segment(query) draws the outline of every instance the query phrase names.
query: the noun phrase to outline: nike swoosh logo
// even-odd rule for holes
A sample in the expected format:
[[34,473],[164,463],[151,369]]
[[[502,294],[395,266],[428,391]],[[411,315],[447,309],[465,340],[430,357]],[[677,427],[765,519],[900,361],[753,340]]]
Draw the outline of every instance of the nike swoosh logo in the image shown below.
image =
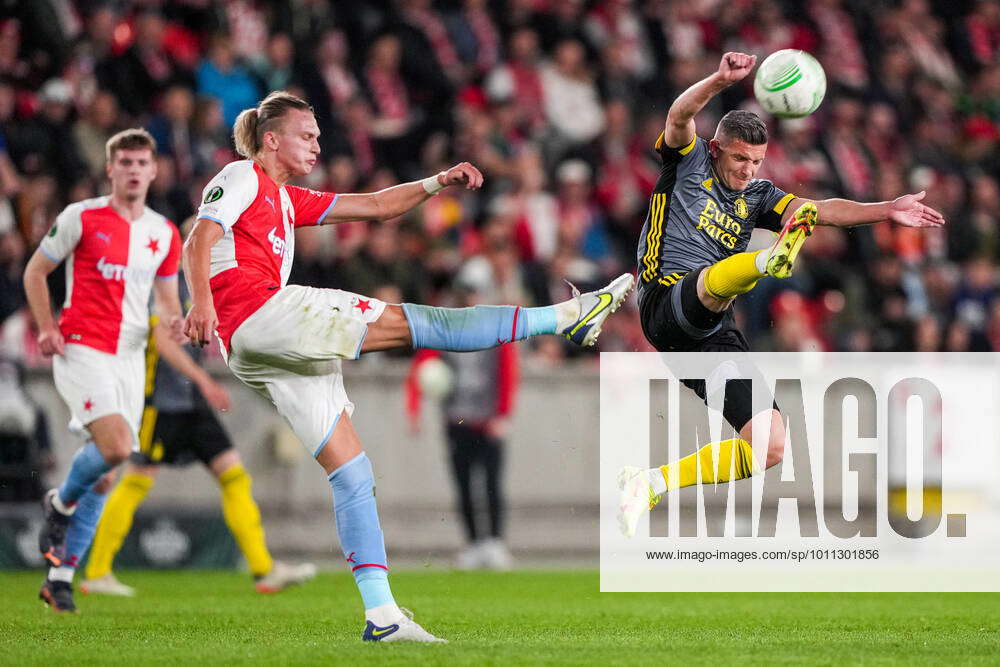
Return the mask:
[[571,336],[584,326],[597,315],[609,306],[614,301],[610,293],[601,293],[597,295],[600,302],[567,334]]
[[398,630],[399,626],[394,624],[395,625],[388,626],[384,628],[376,628],[372,630],[372,635],[375,637],[380,637],[389,634]]

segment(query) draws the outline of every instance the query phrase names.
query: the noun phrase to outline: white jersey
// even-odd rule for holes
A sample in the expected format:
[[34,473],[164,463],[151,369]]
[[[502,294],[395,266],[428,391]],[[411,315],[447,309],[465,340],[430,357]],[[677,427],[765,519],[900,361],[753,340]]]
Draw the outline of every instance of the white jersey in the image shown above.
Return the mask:
[[66,261],[66,298],[59,324],[65,342],[84,345],[111,354],[141,347],[147,338],[149,323],[149,302],[154,279],[167,279],[177,276],[181,247],[178,229],[163,216],[146,207],[139,218],[129,223],[109,205],[110,198],[106,196],[70,204],[60,215],[40,245],[40,251],[53,262]]
[[197,217],[214,221],[224,229],[224,236],[211,248],[210,284],[219,321],[217,333],[227,349],[232,334],[241,323],[286,285],[291,269],[294,253],[294,228],[319,224],[336,202],[338,195],[289,185],[279,186],[252,160],[241,160],[229,164],[206,185]]

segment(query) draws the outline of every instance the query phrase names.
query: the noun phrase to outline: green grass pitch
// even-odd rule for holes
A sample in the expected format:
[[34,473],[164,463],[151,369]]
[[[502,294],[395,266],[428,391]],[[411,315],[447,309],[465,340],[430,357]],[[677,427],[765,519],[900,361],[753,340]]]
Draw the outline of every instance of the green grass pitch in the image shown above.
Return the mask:
[[917,665],[998,664],[1000,657],[1000,595],[983,594],[601,594],[596,572],[453,573],[403,570],[393,574],[394,594],[430,631],[452,640],[449,645],[371,645],[361,643],[360,602],[348,574],[323,574],[307,586],[266,597],[253,592],[248,576],[230,572],[122,572],[121,579],[140,588],[140,596],[130,599],[77,595],[79,615],[53,614],[36,598],[42,573],[0,573],[0,663],[5,665],[192,664],[340,665],[391,664],[592,664],[599,665],[730,664],[894,664]]

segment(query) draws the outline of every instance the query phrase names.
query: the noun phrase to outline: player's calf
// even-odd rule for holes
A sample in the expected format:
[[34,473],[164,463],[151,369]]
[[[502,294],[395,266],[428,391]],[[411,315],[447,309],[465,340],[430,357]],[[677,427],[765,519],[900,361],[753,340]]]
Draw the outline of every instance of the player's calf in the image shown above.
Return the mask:
[[753,442],[754,425],[758,426],[768,437],[764,463],[764,467],[768,468],[779,463],[783,460],[783,455],[785,447],[786,435],[784,421],[780,413],[776,410],[773,409],[761,412],[752,418],[740,431],[741,437],[749,443]]

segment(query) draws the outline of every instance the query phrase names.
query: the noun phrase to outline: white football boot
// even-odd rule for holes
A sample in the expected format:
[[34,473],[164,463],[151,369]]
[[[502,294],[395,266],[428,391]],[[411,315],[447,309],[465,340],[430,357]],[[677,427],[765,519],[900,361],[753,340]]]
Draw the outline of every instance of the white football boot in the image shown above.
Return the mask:
[[381,642],[404,641],[432,643],[448,643],[446,639],[439,638],[426,631],[412,619],[412,612],[404,608],[400,608],[403,614],[396,622],[381,628],[368,619],[362,638],[363,641]]
[[606,319],[619,308],[636,283],[632,274],[622,274],[604,288],[581,294],[577,288],[570,283],[574,298],[580,305],[579,315],[575,321],[562,328],[559,333],[580,346],[593,346],[601,332],[602,326]]
[[272,570],[255,581],[256,592],[264,594],[276,593],[290,586],[299,585],[315,577],[317,570],[315,565],[311,563],[304,563],[293,565],[278,561],[274,561]]
[[110,595],[128,597],[134,597],[137,589],[119,582],[113,573],[109,573],[100,577],[92,579],[87,579],[80,583],[80,591],[86,594],[93,594]]
[[621,492],[620,496],[618,517],[620,530],[626,537],[631,538],[635,535],[639,521],[643,516],[660,502],[661,496],[654,493],[648,475],[647,469],[629,466],[621,469],[618,475],[617,484]]

